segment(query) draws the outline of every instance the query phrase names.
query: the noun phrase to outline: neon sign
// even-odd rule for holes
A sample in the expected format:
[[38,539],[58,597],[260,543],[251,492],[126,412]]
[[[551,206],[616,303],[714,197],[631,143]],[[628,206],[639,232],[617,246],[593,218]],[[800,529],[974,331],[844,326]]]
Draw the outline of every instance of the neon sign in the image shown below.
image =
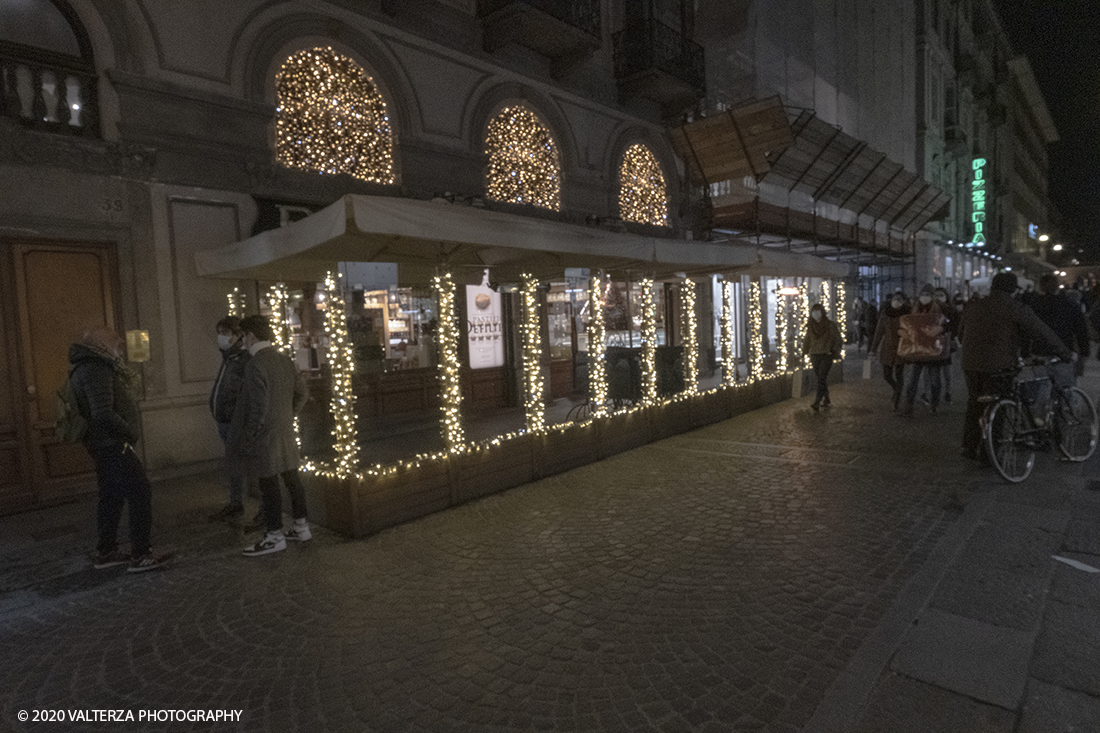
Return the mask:
[[975,246],[984,246],[986,239],[984,232],[984,225],[986,221],[986,198],[987,192],[986,188],[985,167],[988,161],[983,158],[975,158],[972,164],[974,175],[972,183],[972,211],[971,220],[974,227],[974,234],[971,244]]

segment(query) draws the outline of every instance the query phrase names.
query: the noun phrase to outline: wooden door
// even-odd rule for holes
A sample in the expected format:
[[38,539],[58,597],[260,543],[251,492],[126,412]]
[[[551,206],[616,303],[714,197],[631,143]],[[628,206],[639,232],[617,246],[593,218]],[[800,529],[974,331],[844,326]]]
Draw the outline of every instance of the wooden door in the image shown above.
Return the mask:
[[17,366],[9,380],[15,408],[13,413],[22,461],[19,472],[24,486],[12,503],[24,503],[28,497],[33,505],[50,504],[93,488],[93,465],[82,445],[59,442],[54,434],[57,393],[69,373],[68,349],[88,325],[105,325],[118,329],[114,251],[111,245],[28,242],[16,242],[9,244],[10,256],[3,279],[11,284],[7,301],[17,334]]

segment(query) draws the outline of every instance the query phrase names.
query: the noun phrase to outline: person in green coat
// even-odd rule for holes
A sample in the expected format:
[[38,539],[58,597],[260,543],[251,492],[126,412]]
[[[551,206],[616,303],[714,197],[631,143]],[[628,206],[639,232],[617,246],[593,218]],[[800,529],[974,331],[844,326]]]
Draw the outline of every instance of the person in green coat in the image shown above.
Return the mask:
[[833,361],[840,356],[843,344],[837,324],[826,316],[824,308],[820,303],[812,305],[810,315],[802,346],[803,355],[809,355],[817,383],[817,391],[815,400],[811,406],[815,412],[822,406],[830,406],[830,400],[827,380]]

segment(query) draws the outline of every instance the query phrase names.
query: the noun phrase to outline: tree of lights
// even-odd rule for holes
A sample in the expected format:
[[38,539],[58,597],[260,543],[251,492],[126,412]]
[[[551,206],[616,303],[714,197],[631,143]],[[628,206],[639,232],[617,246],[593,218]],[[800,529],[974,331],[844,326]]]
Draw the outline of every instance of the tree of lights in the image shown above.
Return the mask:
[[664,226],[668,225],[668,207],[666,182],[657,159],[645,145],[635,144],[626,149],[620,171],[619,207],[622,218],[627,221]]
[[515,203],[529,204],[554,210],[560,210],[560,162],[556,145],[552,137],[533,112],[521,105],[504,109],[488,126],[486,152],[489,157],[487,180],[487,194],[490,199]]
[[276,154],[279,161],[288,166],[336,174],[345,173],[364,180],[382,183],[393,183],[392,132],[385,103],[371,79],[356,62],[335,52],[330,48],[316,48],[292,54],[285,62],[276,77],[278,104],[276,111]]

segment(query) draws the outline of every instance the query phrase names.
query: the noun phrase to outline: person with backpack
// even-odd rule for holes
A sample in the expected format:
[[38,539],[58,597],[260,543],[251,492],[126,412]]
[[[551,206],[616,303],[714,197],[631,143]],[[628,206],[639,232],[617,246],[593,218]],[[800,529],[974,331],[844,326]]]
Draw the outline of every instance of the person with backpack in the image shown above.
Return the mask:
[[[152,515],[150,482],[133,446],[141,439],[140,413],[133,385],[134,377],[121,360],[125,343],[117,333],[104,325],[87,328],[80,341],[70,346],[69,357],[71,367],[67,392],[72,395],[76,409],[87,423],[81,439],[95,463],[98,487],[97,521],[99,538],[92,565],[97,569],[129,564],[128,572],[142,572],[162,567],[169,558],[153,554],[150,542]],[[127,554],[119,550],[117,535],[124,505],[128,507],[131,551]]]
[[[227,446],[230,426],[250,355],[243,344],[239,317],[227,315],[216,323],[218,345],[223,359],[209,397],[209,406],[223,444]],[[226,469],[229,485],[229,502],[221,509],[209,517],[213,521],[237,519],[242,516],[244,487],[247,476],[244,463],[239,456],[235,456],[226,450]]]

